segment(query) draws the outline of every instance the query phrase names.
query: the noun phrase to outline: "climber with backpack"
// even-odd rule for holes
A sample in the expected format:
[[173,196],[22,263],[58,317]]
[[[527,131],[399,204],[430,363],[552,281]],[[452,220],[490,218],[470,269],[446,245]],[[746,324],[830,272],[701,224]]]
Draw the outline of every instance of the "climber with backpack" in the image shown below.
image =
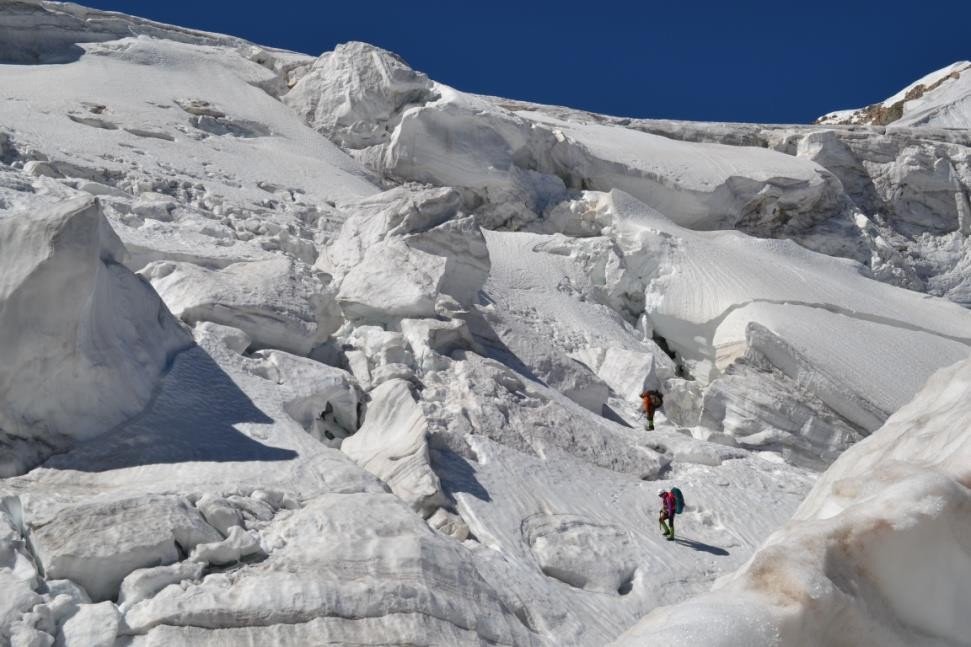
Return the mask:
[[674,522],[676,514],[682,513],[684,508],[684,498],[679,488],[674,487],[669,491],[662,489],[658,491],[658,495],[661,499],[661,506],[659,518],[659,522],[663,533],[669,542],[675,540],[674,529]]
[[647,420],[646,429],[650,431],[654,429],[654,412],[663,405],[663,396],[658,390],[644,390],[640,395],[642,402],[642,409],[646,416]]

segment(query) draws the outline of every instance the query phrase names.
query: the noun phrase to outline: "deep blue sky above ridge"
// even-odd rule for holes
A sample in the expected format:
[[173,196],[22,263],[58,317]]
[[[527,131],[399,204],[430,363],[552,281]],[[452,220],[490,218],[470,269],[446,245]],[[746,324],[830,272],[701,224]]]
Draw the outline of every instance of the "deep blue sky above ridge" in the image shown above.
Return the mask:
[[239,36],[254,42],[316,55],[348,40],[362,40],[392,51],[434,79],[465,91],[572,107],[621,116],[775,123],[805,123],[830,110],[859,107],[885,98],[925,74],[953,62],[971,58],[971,0],[896,1],[818,0],[811,2],[725,0],[560,2],[494,0],[489,2],[372,0],[368,2],[215,0],[158,2],[130,0],[81,0],[87,6],[133,14],[178,25]]

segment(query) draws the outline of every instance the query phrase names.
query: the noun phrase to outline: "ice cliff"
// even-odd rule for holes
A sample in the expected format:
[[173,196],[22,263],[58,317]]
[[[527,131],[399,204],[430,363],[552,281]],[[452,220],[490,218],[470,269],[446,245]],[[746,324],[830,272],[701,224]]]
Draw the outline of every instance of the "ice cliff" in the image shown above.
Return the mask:
[[0,449],[0,475],[11,476],[76,442],[101,433],[142,410],[173,355],[191,345],[191,336],[181,328],[151,287],[123,265],[124,249],[92,197],[76,198],[30,212],[0,216],[0,334],[5,352],[0,380]]

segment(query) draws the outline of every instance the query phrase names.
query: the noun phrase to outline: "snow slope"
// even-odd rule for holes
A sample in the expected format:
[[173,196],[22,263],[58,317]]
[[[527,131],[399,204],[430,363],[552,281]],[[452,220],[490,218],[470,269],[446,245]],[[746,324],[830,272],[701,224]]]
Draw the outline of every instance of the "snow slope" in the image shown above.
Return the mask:
[[[638,371],[674,385],[676,368],[649,338],[662,338],[683,371],[693,377],[692,388],[708,389],[696,396],[698,412],[678,420],[685,425],[699,424],[743,437],[756,444],[809,442],[815,455],[838,452],[867,432],[875,429],[937,369],[967,356],[971,345],[968,311],[957,306],[873,281],[861,275],[857,265],[811,252],[789,241],[753,238],[737,232],[696,232],[680,226],[627,194],[617,191],[607,194],[588,191],[557,216],[557,224],[574,231],[592,225],[603,234],[575,240],[558,235],[489,233],[493,270],[486,291],[504,311],[493,315],[513,330],[499,336],[535,371],[566,394],[566,367],[551,377],[536,352],[549,344],[581,361],[611,349],[648,358]],[[733,421],[714,411],[740,399],[750,399],[751,383],[733,396],[730,377],[753,363],[786,376],[778,379],[800,391],[799,398],[823,404],[814,415],[782,433],[764,434],[777,425],[766,410],[737,410]],[[640,385],[630,387],[594,366],[615,391],[633,399]],[[838,433],[821,431],[816,422],[840,417],[850,425]],[[640,334],[623,318],[641,312]],[[581,395],[591,397],[595,385],[586,385]],[[573,377],[571,394],[580,388]]]
[[275,54],[252,46],[216,47],[141,36],[81,45],[87,53],[69,65],[4,65],[4,132],[14,149],[12,155],[30,176],[69,177],[75,189],[101,196],[110,221],[131,251],[133,270],[160,258],[188,260],[217,268],[234,262],[269,258],[265,252],[283,248],[311,264],[316,258],[315,244],[305,229],[333,216],[330,203],[377,192],[367,172],[327,141],[312,134],[299,118],[268,93],[282,74],[272,68]]
[[[637,251],[625,253],[632,266],[639,254],[649,253],[652,273],[639,277],[647,284],[646,311],[658,331],[683,355],[705,366],[692,371],[702,379],[740,354],[753,320],[770,329],[821,371],[847,380],[845,386],[888,414],[917,390],[933,370],[965,356],[971,344],[968,311],[941,300],[933,300],[865,278],[851,262],[839,261],[809,251],[789,241],[750,238],[736,232],[698,233],[671,224],[666,218],[622,194],[614,193],[608,199],[622,245]],[[881,352],[888,339],[897,337],[893,354]],[[822,328],[830,332],[824,339],[818,333]],[[871,371],[853,374],[865,365]],[[878,357],[890,364],[875,364]],[[862,419],[853,421],[868,427]]]
[[[676,638],[691,643],[800,644],[802,627],[779,622],[772,592],[737,595],[737,618],[708,589],[721,578],[765,577],[792,593],[781,557],[752,556],[767,539],[814,577],[832,560],[799,524],[863,539],[866,581],[852,608],[880,609],[885,644],[935,636],[946,645],[966,629],[956,615],[908,614],[895,552],[866,542],[886,528],[854,508],[857,496],[890,501],[892,479],[924,468],[883,467],[884,445],[957,471],[964,462],[957,431],[920,445],[933,425],[915,411],[866,439],[938,369],[968,356],[971,339],[967,276],[971,142],[958,131],[901,128],[891,131],[629,120],[470,94],[437,83],[392,54],[363,43],[347,43],[317,58],[74,5],[33,0],[0,3],[0,352],[0,645],[318,644],[597,645],[656,631],[651,611],[701,594],[701,624],[676,623]],[[656,524],[658,488],[677,485],[688,497],[675,542],[663,541]],[[932,379],[942,410],[960,416],[966,369],[951,369],[952,388]],[[656,431],[646,432],[637,397],[645,386],[665,391]],[[960,514],[958,487],[920,474],[915,482]],[[824,623],[848,634],[871,623],[863,612]],[[868,465],[883,474],[872,492],[855,478]],[[928,570],[951,587],[936,609],[964,584]],[[887,514],[918,515],[918,506],[896,506]],[[965,559],[942,538],[941,554]]]
[[817,123],[830,125],[853,124],[869,124],[884,125],[891,124],[895,127],[911,126],[966,129],[971,126],[971,65],[969,61],[959,61],[926,75],[880,103],[856,110],[842,110],[826,114],[818,119]]
[[821,477],[789,523],[772,535],[739,572],[719,582],[711,593],[677,606],[656,610],[612,644],[619,645],[751,645],[755,644],[806,645],[966,645],[971,629],[966,611],[971,555],[967,542],[971,505],[971,452],[967,431],[971,416],[967,395],[971,382],[971,362],[965,361],[937,372],[913,401],[904,406],[878,431],[843,454]]

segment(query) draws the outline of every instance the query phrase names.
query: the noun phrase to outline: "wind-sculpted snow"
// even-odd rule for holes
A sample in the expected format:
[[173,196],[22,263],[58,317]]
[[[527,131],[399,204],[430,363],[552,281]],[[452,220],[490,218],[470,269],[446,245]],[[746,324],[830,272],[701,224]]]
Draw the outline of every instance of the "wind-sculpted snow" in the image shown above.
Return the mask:
[[70,443],[97,435],[141,411],[173,355],[192,343],[153,291],[121,264],[125,252],[94,199],[88,196],[34,212],[5,214],[0,217],[0,336],[5,350],[0,375],[0,474],[7,476],[22,472],[53,451],[64,450]]
[[677,606],[656,610],[618,640],[615,645],[816,645],[851,644],[860,646],[965,645],[971,632],[965,601],[970,593],[971,557],[967,543],[971,519],[971,445],[967,431],[971,416],[967,394],[971,384],[971,362],[966,361],[937,372],[912,402],[900,409],[882,428],[847,451],[824,473],[790,523],[773,535],[741,571],[721,582],[711,593]]
[[[769,126],[624,119],[459,92],[430,79],[390,52],[352,42],[316,58],[73,5],[34,1],[0,4],[0,351],[0,465],[17,476],[0,478],[0,645],[606,645],[654,609],[703,593],[721,576],[745,567],[735,581],[756,582],[731,599],[703,597],[714,623],[693,628],[674,620],[675,637],[691,644],[770,644],[779,636],[800,645],[802,625],[779,625],[776,601],[828,631],[875,640],[950,645],[968,630],[949,602],[969,593],[943,573],[946,559],[966,579],[951,517],[967,517],[959,485],[922,474],[910,459],[962,470],[961,434],[929,437],[931,421],[915,412],[899,430],[893,464],[865,437],[919,389],[929,374],[971,352],[971,324],[968,293],[968,135],[959,130]],[[657,488],[677,485],[688,499],[673,542],[659,534]],[[847,615],[801,605],[805,573],[830,600],[847,600]],[[794,522],[753,560],[754,548],[790,519],[823,468],[836,460]],[[935,381],[949,423],[969,383],[954,372],[955,389]],[[665,401],[648,433],[638,395],[646,388],[663,390]],[[941,558],[910,561],[929,544]],[[875,629],[863,609],[875,610],[885,626]],[[937,598],[924,575],[945,582]],[[897,476],[917,494],[894,490]],[[864,583],[843,598],[846,581]]]

